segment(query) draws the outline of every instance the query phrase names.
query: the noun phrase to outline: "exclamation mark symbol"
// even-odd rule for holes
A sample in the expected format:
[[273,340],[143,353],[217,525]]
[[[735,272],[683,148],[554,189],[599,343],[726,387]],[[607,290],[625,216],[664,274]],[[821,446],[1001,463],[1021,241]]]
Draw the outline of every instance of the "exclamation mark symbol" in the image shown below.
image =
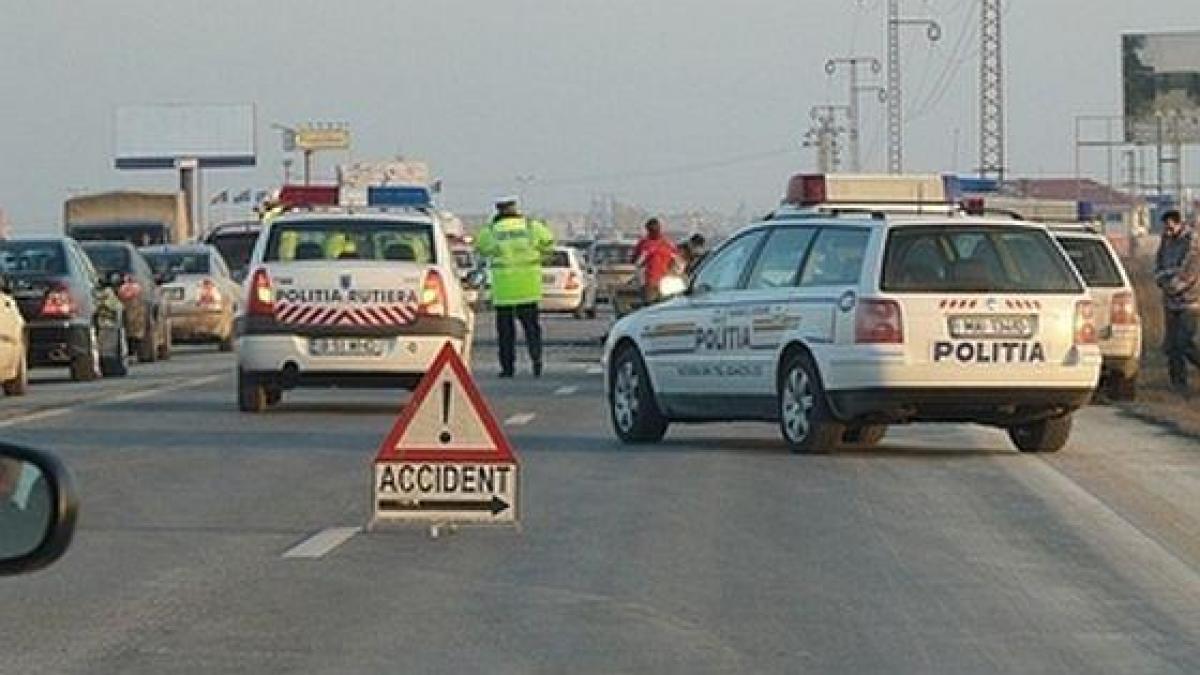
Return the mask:
[[443,396],[442,405],[442,417],[443,429],[439,436],[440,443],[447,444],[451,442],[452,436],[448,428],[450,409],[450,403],[452,391],[452,383],[449,381],[444,381],[442,387],[442,392]]

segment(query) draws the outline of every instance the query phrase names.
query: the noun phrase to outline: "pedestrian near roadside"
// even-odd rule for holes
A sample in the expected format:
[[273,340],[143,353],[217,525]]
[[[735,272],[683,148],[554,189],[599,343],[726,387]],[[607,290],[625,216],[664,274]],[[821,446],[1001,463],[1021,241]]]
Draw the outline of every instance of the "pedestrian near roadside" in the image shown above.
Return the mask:
[[513,377],[515,365],[515,319],[521,323],[535,377],[540,377],[543,369],[542,340],[538,307],[542,292],[542,259],[553,251],[554,237],[544,223],[521,215],[516,197],[503,197],[495,201],[496,215],[480,232],[476,242],[476,251],[489,263],[492,275],[491,296],[495,311],[501,378]]
[[1200,369],[1200,347],[1197,343],[1197,328],[1200,323],[1200,238],[1193,227],[1185,225],[1179,212],[1171,209],[1162,215],[1163,231],[1156,258],[1155,279],[1163,294],[1164,314],[1164,350],[1167,357],[1170,386],[1186,398],[1189,394],[1187,362]]
[[699,233],[694,233],[684,244],[682,252],[685,263],[685,275],[689,277],[691,276],[707,254],[707,246],[705,237]]
[[663,236],[661,221],[657,218],[650,218],[645,224],[645,234],[635,245],[632,256],[634,264],[638,266],[641,277],[643,302],[648,305],[659,300],[659,283],[663,277],[674,271],[681,259],[677,248],[667,237]]

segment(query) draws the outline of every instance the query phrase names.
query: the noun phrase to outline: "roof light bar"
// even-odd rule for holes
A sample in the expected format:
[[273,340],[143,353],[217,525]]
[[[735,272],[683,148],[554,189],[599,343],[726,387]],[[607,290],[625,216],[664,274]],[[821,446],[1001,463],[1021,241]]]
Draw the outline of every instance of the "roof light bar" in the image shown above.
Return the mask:
[[279,191],[279,202],[287,207],[338,206],[339,187],[333,185],[284,185]]
[[432,206],[431,192],[428,187],[407,185],[408,186],[370,186],[367,190],[367,205],[374,207],[404,207],[423,208]]

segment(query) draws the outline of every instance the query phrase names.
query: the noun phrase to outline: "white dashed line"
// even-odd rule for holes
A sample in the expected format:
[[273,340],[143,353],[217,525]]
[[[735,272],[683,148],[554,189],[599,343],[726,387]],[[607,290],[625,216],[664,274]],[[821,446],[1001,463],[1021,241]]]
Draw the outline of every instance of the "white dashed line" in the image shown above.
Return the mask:
[[592,365],[587,368],[587,374],[603,374],[604,370],[602,365]]
[[282,554],[283,558],[320,558],[339,546],[361,531],[361,527],[336,527],[323,530],[296,545]]
[[577,386],[562,386],[555,390],[555,395],[570,395],[575,393],[579,390]]
[[507,426],[522,426],[527,424],[537,417],[535,413],[518,413],[520,414],[515,414],[507,418],[503,423]]
[[4,428],[55,417],[72,412],[79,409],[107,403],[124,402],[140,399],[176,390],[198,387],[221,379],[225,375],[214,375],[150,389],[129,392],[110,397],[102,397],[85,400],[69,405],[41,410],[0,420],[0,428]]

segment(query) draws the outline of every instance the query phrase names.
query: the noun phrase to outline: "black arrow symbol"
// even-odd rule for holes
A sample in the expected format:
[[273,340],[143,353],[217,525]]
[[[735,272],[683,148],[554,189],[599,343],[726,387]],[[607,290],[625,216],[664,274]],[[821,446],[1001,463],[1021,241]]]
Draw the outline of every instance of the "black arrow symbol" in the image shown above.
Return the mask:
[[378,508],[382,511],[468,511],[489,511],[495,516],[508,509],[510,505],[504,500],[498,496],[494,496],[489,500],[411,500],[383,499],[378,501]]

